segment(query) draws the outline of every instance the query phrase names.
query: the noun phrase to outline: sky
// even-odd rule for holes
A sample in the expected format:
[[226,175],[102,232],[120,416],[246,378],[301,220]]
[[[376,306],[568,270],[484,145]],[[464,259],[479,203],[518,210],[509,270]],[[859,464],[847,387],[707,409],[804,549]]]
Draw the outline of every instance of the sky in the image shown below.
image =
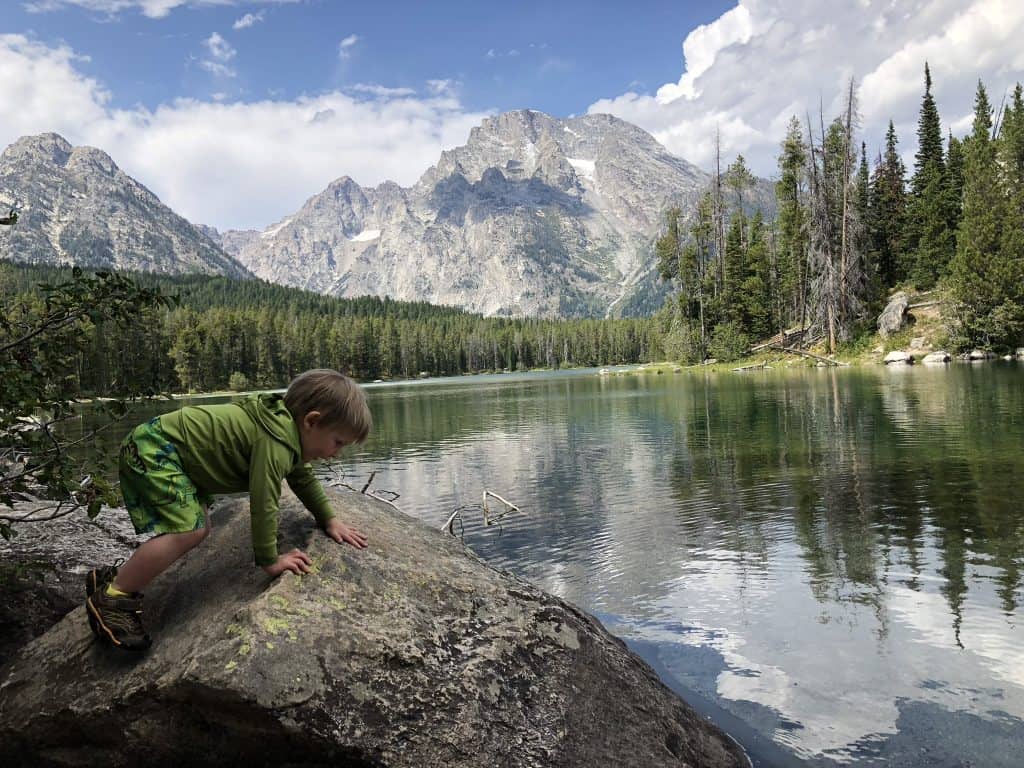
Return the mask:
[[73,144],[97,146],[186,219],[222,229],[263,228],[293,213],[334,179],[347,175],[366,187],[390,180],[409,187],[448,149],[466,143],[470,129],[489,115],[526,107],[562,117],[605,112],[637,124],[677,155],[710,170],[717,131],[725,163],[742,153],[756,174],[777,176],[776,159],[789,119],[823,111],[826,121],[839,114],[850,78],[857,86],[861,133],[871,158],[878,153],[889,119],[893,120],[907,164],[912,165],[926,60],[944,129],[961,137],[970,130],[975,89],[982,80],[995,104],[1024,74],[1024,2],[1017,0],[792,0],[583,2],[579,0],[508,3],[302,0],[5,0],[0,28],[0,147],[24,135],[55,131]]

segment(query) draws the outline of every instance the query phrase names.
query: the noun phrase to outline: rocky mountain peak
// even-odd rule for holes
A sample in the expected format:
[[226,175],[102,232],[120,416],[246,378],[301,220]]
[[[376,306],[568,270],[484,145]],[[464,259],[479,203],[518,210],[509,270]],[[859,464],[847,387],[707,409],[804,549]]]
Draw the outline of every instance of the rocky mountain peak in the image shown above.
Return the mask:
[[101,150],[90,147],[74,147],[56,132],[20,138],[0,155],[0,207],[18,206],[20,221],[0,243],[0,258],[31,263],[65,264],[170,273],[201,271],[247,278],[251,273],[224,252],[208,235],[163,205],[153,193],[119,169],[111,157]]
[[675,204],[689,209],[709,176],[669,152],[639,128],[611,116],[591,115],[566,120],[528,109],[491,116],[472,129],[465,145],[445,151],[409,190],[390,182],[364,189],[345,176],[308,201],[298,213],[264,230],[258,237],[224,237],[225,244],[235,243],[237,258],[267,280],[348,296],[371,294],[461,306],[485,314],[565,316],[588,316],[647,311],[660,305],[665,289],[656,282],[653,242],[667,206]]
[[59,134],[50,132],[41,134],[21,137],[5,149],[0,158],[0,162],[23,162],[40,161],[62,166],[66,165],[74,147]]

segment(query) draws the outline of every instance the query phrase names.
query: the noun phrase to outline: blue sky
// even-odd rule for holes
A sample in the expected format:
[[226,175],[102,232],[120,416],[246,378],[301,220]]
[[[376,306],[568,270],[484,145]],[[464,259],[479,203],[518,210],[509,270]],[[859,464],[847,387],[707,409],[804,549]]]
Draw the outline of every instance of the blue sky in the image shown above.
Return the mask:
[[1024,3],[1019,0],[743,0],[703,2],[412,2],[367,3],[306,0],[7,0],[0,23],[0,147],[28,134],[56,131],[73,143],[97,146],[184,217],[222,229],[266,227],[292,214],[310,197],[344,174],[369,187],[388,179],[411,186],[448,149],[465,143],[472,127],[496,112],[525,107],[559,115],[611,113],[648,131],[673,153],[710,169],[717,132],[726,163],[742,153],[756,173],[771,178],[789,117],[823,109],[827,120],[841,111],[842,95],[852,77],[857,87],[862,137],[873,157],[892,118],[905,159],[912,163],[925,60],[930,64],[943,127],[961,136],[969,130],[975,86],[982,78],[995,103],[1024,73]]
[[[176,98],[250,100],[268,98],[293,99],[301,95],[368,85],[425,90],[427,80],[458,82],[460,99],[467,109],[501,111],[527,107],[562,116],[584,112],[596,99],[659,86],[666,75],[682,66],[681,40],[690,29],[713,21],[735,4],[721,0],[710,2],[580,2],[576,1],[500,3],[470,2],[404,2],[366,3],[313,0],[309,2],[180,6],[157,18],[147,17],[139,7],[110,12],[119,3],[98,1],[83,7],[72,4],[17,4],[3,16],[5,31],[32,31],[41,42],[65,43],[91,60],[78,64],[81,72],[104,83],[112,94],[111,106],[129,108],[137,103],[152,108]],[[233,52],[221,72],[202,64],[214,58],[206,42],[216,33]],[[248,14],[251,24],[234,28]]]

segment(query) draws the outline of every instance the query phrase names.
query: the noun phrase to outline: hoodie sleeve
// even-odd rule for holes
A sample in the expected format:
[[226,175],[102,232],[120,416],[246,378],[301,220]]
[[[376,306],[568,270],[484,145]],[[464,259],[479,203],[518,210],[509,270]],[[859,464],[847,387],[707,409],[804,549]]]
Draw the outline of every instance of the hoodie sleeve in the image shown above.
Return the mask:
[[314,516],[318,524],[321,528],[325,526],[328,520],[334,517],[334,512],[329,500],[320,483],[313,473],[309,465],[300,463],[286,476],[290,488]]
[[271,439],[260,439],[255,442],[250,459],[249,482],[252,542],[256,564],[260,566],[272,565],[278,560],[277,537],[278,517],[281,483],[284,471],[281,467],[280,451],[275,450],[276,445]]

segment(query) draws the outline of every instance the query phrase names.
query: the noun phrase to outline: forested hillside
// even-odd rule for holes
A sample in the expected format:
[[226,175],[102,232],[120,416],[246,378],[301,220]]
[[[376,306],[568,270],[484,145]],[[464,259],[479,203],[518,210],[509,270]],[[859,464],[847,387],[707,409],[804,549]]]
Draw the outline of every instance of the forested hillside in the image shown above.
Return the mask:
[[715,177],[691,219],[678,209],[669,210],[664,233],[656,244],[662,278],[673,280],[680,289],[664,344],[669,357],[698,361],[708,356],[737,357],[752,341],[790,328],[803,333],[803,344],[819,339],[829,354],[844,342],[874,330],[874,322],[887,297],[897,288],[938,289],[945,297],[946,340],[952,348],[981,347],[1000,352],[1024,344],[1024,98],[1020,84],[994,111],[982,82],[977,86],[972,133],[964,138],[944,137],[927,64],[913,170],[908,180],[892,121],[881,149],[870,163],[866,142],[859,139],[855,83],[849,85],[843,112],[827,124],[823,115],[792,118],[778,158],[777,219],[769,222],[743,205],[754,180],[741,156]]
[[[295,374],[312,367],[334,367],[361,380],[523,369],[535,367],[583,366],[648,361],[662,356],[654,319],[561,321],[487,318],[458,309],[369,297],[338,299],[259,281],[242,281],[198,275],[173,277],[142,274],[132,276],[138,283],[179,297],[179,305],[172,309],[145,309],[133,327],[123,331],[111,326],[90,327],[88,351],[74,361],[75,370],[69,372],[82,392],[110,393],[122,390],[128,382],[158,390],[206,391],[229,388],[283,388]],[[37,286],[71,279],[71,270],[0,264],[0,296],[5,306],[40,302]]]

